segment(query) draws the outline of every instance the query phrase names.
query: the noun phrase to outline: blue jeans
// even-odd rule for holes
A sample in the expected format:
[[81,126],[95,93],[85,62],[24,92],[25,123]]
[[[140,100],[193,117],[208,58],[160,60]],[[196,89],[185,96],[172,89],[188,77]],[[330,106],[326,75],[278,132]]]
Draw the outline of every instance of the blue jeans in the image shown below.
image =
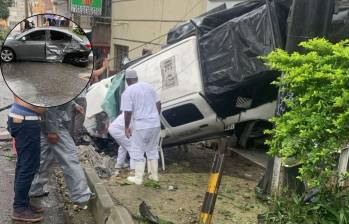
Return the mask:
[[13,206],[15,209],[28,207],[29,203],[29,196],[28,194],[33,180],[35,175],[39,168],[40,164],[40,134],[41,130],[40,121],[30,121],[24,120],[20,122],[14,122],[13,118],[9,117],[8,122],[8,128],[11,136],[15,138],[17,153],[17,160],[15,174],[15,181],[14,186],[15,196]]

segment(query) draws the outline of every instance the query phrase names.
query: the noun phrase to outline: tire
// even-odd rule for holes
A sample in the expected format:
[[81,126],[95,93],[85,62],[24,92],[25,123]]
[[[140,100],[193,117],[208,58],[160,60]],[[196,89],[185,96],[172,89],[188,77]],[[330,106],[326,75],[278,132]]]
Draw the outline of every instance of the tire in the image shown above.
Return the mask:
[[1,50],[0,57],[1,57],[1,61],[6,62],[11,62],[15,60],[15,54],[13,50],[9,48],[5,47],[4,46]]
[[72,54],[70,55],[66,55],[64,58],[63,62],[66,63],[74,65],[74,66],[85,67],[88,65],[88,58],[76,56]]

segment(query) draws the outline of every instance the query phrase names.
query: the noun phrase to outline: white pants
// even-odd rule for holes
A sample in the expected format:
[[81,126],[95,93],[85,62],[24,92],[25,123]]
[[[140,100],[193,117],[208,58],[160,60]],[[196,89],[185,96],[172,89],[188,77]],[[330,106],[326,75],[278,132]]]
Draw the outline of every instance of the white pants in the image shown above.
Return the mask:
[[[115,125],[111,125],[108,130],[110,134],[116,141],[119,145],[118,154],[117,156],[116,167],[120,167],[121,168],[125,163],[127,155],[127,152],[129,152],[131,147],[131,143],[130,139],[127,138],[125,134],[124,129],[120,127]],[[130,169],[134,169],[134,163],[132,159],[130,159]]]
[[131,158],[137,162],[138,161],[145,161],[144,153],[145,154],[146,154],[148,160],[155,160],[159,159],[159,155],[157,147],[160,135],[160,127],[156,127],[158,128],[153,128],[137,130],[133,130],[131,140],[131,150],[129,151]]

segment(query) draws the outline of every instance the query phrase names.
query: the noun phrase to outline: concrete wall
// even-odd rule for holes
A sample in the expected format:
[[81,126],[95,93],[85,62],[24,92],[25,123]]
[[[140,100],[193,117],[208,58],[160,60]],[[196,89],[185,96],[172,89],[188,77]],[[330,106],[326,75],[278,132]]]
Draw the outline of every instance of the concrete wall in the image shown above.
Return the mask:
[[247,0],[208,0],[207,6],[207,10],[209,10],[218,6],[222,4],[226,3],[227,7],[231,7],[236,4]]
[[111,48],[110,57],[114,57],[117,52],[114,52],[114,46],[116,45],[128,46],[130,51],[128,56],[132,59],[136,58],[142,55],[142,49],[150,49],[153,53],[159,51],[162,45],[166,43],[166,35],[148,44],[148,42],[166,33],[175,25],[188,19],[196,16],[205,12],[207,8],[207,0],[134,0],[130,1],[118,0],[114,0],[112,4],[112,23]]

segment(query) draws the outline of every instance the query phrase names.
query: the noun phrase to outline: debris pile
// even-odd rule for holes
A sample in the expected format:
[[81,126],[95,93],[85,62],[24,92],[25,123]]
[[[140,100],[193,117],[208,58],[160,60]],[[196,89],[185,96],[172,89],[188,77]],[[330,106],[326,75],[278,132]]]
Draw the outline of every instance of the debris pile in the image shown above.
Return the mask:
[[83,158],[83,162],[87,162],[93,166],[96,171],[98,176],[101,178],[108,178],[112,176],[113,174],[115,163],[115,159],[109,156],[105,155],[103,156],[96,152],[94,147],[91,145],[86,146],[81,144],[80,148],[81,154],[81,158]]

